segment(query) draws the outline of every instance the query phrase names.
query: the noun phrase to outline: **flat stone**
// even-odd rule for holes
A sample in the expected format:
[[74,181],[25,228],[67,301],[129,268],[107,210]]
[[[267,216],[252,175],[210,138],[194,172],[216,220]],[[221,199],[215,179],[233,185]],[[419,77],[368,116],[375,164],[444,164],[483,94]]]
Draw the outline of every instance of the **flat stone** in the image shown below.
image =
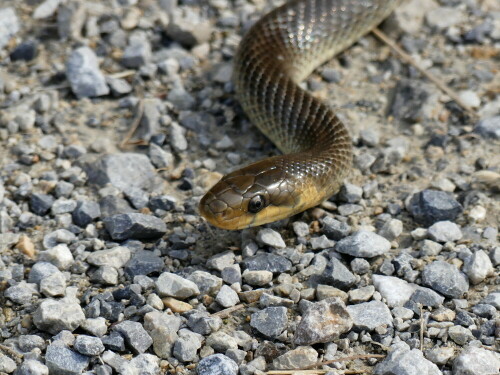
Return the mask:
[[209,40],[212,29],[210,22],[202,20],[199,14],[188,8],[181,9],[175,9],[166,30],[168,36],[174,40],[189,48]]
[[358,329],[371,331],[380,326],[392,326],[392,321],[393,321],[391,313],[387,305],[379,301],[373,301],[364,303],[347,306],[347,310],[352,318],[354,326],[358,328]]
[[87,318],[80,326],[82,329],[91,334],[98,337],[102,337],[107,331],[106,319],[102,317],[99,317],[95,318]]
[[442,373],[436,365],[424,358],[423,353],[417,349],[411,349],[408,345],[403,342],[399,342],[399,343],[392,345],[389,353],[385,359],[375,367],[374,374],[379,375],[391,375],[395,374],[402,375],[415,375],[415,369],[418,369],[420,374],[433,375],[442,375]]
[[376,275],[372,275],[373,284],[376,289],[386,300],[389,307],[393,307],[400,306],[404,305],[411,297],[415,291],[415,287],[404,280],[392,276]]
[[[26,360],[19,366],[18,370],[18,374],[21,375],[49,375],[49,370],[47,366],[36,360]],[[2,370],[3,371],[7,372],[8,371]]]
[[30,271],[28,279],[28,283],[34,283],[39,284],[41,280],[55,273],[59,273],[59,269],[54,265],[50,263],[41,261],[34,264]]
[[165,268],[164,260],[157,255],[150,251],[137,251],[132,257],[125,265],[125,272],[127,276],[131,279],[138,275],[149,275],[153,273],[159,273]]
[[379,231],[378,234],[383,237],[390,241],[392,241],[396,239],[400,236],[403,231],[403,222],[397,219],[391,219],[387,221],[386,221],[382,227]]
[[152,345],[153,341],[147,332],[140,323],[131,321],[124,321],[114,326],[114,330],[119,333],[124,337],[127,344],[134,352],[139,353],[143,353]]
[[231,349],[237,349],[238,345],[237,340],[230,335],[222,331],[217,331],[209,335],[206,339],[206,344],[211,347],[218,352],[225,352]]
[[394,10],[393,14],[389,16],[388,22],[392,26],[393,22],[395,30],[399,29],[409,34],[417,34],[421,29],[425,15],[429,10],[437,8],[439,4],[434,0],[410,0],[404,2]]
[[198,363],[197,370],[198,375],[238,375],[238,364],[228,357],[222,354],[217,353],[204,358]]
[[351,255],[355,257],[369,258],[384,254],[391,249],[391,245],[389,241],[381,236],[371,232],[362,230],[354,233],[354,234],[343,239],[338,242],[335,248],[338,252]]
[[153,164],[157,168],[161,168],[163,169],[174,166],[175,158],[173,154],[163,149],[159,146],[153,143],[150,143],[148,154]]
[[88,182],[94,184],[101,186],[111,184],[122,191],[125,192],[136,189],[145,190],[151,190],[157,183],[155,169],[150,160],[146,155],[135,153],[120,153],[116,154],[110,154],[104,155],[96,159],[86,158],[82,161],[82,166],[88,176]]
[[475,125],[474,132],[479,134],[483,137],[487,139],[500,139],[500,116],[494,116],[496,117],[486,118],[481,120]]
[[443,29],[448,28],[457,24],[465,20],[465,16],[462,10],[458,8],[452,7],[446,7],[444,6],[429,10],[426,15],[426,21],[428,25],[437,29]]
[[488,255],[482,250],[478,250],[471,256],[466,259],[464,265],[463,270],[467,275],[469,279],[474,285],[480,283],[486,279],[489,275],[494,275],[494,270],[493,265]]
[[448,221],[438,221],[428,228],[428,234],[431,239],[437,242],[445,243],[446,242],[454,242],[460,240],[462,237],[462,233],[459,226],[452,222]]
[[314,250],[322,249],[333,248],[335,244],[335,241],[329,239],[326,235],[321,235],[323,236],[316,237],[312,237],[310,240],[311,248]]
[[337,220],[329,216],[324,217],[321,222],[322,224],[322,232],[328,237],[334,240],[338,241],[347,236],[348,236],[351,231],[351,227],[346,223]]
[[139,68],[147,63],[151,60],[151,46],[147,39],[143,38],[140,42],[138,41],[134,41],[129,45],[125,49],[121,61],[122,65],[128,68],[134,69]]
[[86,261],[90,264],[97,266],[108,266],[113,267],[117,269],[122,268],[130,260],[131,256],[131,252],[129,248],[121,246],[118,246],[111,249],[96,251],[92,253],[87,257]]
[[222,285],[222,279],[205,271],[197,270],[188,275],[187,279],[191,281],[197,285],[199,289],[201,294],[205,294],[214,295],[218,293]]
[[206,264],[208,268],[218,270],[216,271],[221,271],[226,267],[233,265],[235,261],[235,256],[234,252],[230,251],[225,251],[227,252],[220,253],[213,256],[208,260]]
[[243,260],[242,264],[247,270],[254,271],[267,271],[280,274],[291,270],[292,265],[291,261],[282,256],[271,253],[262,253],[257,255],[249,257]]
[[100,70],[96,54],[89,48],[84,46],[76,49],[72,52],[66,64],[66,74],[71,86],[73,92],[78,98],[89,97],[96,97],[109,94],[109,90],[104,76]]
[[59,270],[67,270],[74,262],[74,258],[71,252],[66,244],[59,244],[52,248],[45,251],[39,253],[38,259],[41,261],[49,262],[56,266]]
[[495,352],[481,348],[470,346],[461,351],[453,362],[453,375],[466,375],[493,374],[498,373],[500,366],[500,358]]
[[298,221],[294,221],[292,225],[295,234],[300,237],[304,237],[308,235],[309,235],[309,226],[307,223]]
[[197,358],[197,352],[200,348],[202,344],[202,336],[195,333],[187,329],[181,329],[179,332],[179,337],[176,341],[173,348],[173,356],[177,359],[183,362],[194,362]]
[[436,261],[425,266],[422,272],[422,283],[449,298],[461,298],[465,292],[467,292],[469,288],[469,283],[467,277],[455,267],[455,266],[443,261]]
[[437,293],[431,289],[423,287],[418,287],[415,291],[410,298],[411,301],[418,304],[429,307],[437,307],[441,306],[444,302],[444,297]]
[[369,300],[373,295],[375,291],[375,287],[372,285],[367,285],[369,286],[362,287],[358,289],[355,289],[349,290],[348,294],[349,298],[349,301],[356,303],[365,302]]
[[157,239],[167,232],[166,224],[161,219],[154,216],[137,213],[128,213],[126,214],[120,214],[111,216],[104,219],[104,223],[107,230],[114,240],[137,239]]
[[56,334],[63,330],[73,331],[79,327],[85,320],[85,316],[83,311],[79,304],[63,300],[44,299],[41,303],[33,315],[33,322],[37,328],[55,335]]
[[17,368],[16,362],[15,362],[10,358],[7,356],[0,353],[0,372],[5,373],[13,373]]
[[425,357],[429,360],[437,365],[444,365],[453,357],[455,353],[455,349],[452,347],[436,347],[425,351]]
[[161,274],[156,282],[156,286],[159,296],[173,297],[183,299],[185,299],[195,295],[198,295],[200,292],[197,285],[191,281],[180,276],[167,272]]
[[34,295],[38,294],[37,285],[35,284],[26,283],[25,281],[21,281],[21,282],[6,289],[4,293],[5,297],[10,299],[12,302],[23,305],[24,304],[30,304],[33,296]]
[[103,198],[99,201],[99,205],[101,212],[101,217],[104,218],[119,214],[129,213],[136,212],[125,199],[116,196],[108,195]]
[[347,203],[357,203],[361,200],[363,192],[363,190],[361,187],[348,183],[344,183],[341,188],[338,194],[340,200]]
[[128,94],[133,90],[132,86],[124,79],[111,77],[112,76],[106,76],[106,82],[110,89],[113,96],[117,97]]
[[75,210],[72,211],[72,218],[74,223],[80,227],[84,227],[89,224],[96,219],[100,217],[101,213],[99,204],[95,202],[89,201],[78,201]]
[[230,285],[236,283],[240,283],[241,285],[242,278],[241,269],[239,265],[239,264],[235,265],[234,265],[226,267],[222,270],[221,274],[223,281]]
[[240,302],[239,298],[236,292],[230,287],[226,285],[223,285],[219,291],[215,299],[215,301],[221,305],[222,307],[227,308],[234,306],[238,303]]
[[269,271],[261,270],[263,271],[253,271],[245,270],[242,275],[243,280],[248,284],[254,286],[263,286],[270,283],[272,281],[273,277],[273,273]]
[[340,260],[332,256],[320,278],[322,283],[330,285],[342,289],[346,289],[355,284],[356,278]]
[[4,48],[12,37],[19,32],[20,28],[19,20],[13,7],[7,7],[0,9],[0,50]]
[[[436,103],[440,93],[432,86],[419,80],[409,79],[402,79],[397,84],[394,93],[394,98],[390,106],[389,112],[397,119],[403,120],[412,123],[414,123],[432,118],[437,108]],[[388,154],[389,158],[385,157],[387,163],[391,158]],[[397,156],[396,160],[400,158]]]
[[287,247],[283,239],[280,234],[272,229],[268,228],[262,228],[264,229],[260,229],[257,235],[256,240],[265,245],[280,249]]
[[47,365],[50,374],[61,375],[81,374],[88,366],[90,361],[89,357],[82,355],[71,350],[59,342],[55,342],[47,347],[45,355],[45,364]]
[[250,326],[266,337],[275,338],[279,336],[286,328],[288,324],[287,308],[283,307],[269,307],[252,314],[251,317]]
[[36,193],[31,195],[30,202],[30,207],[32,212],[40,216],[46,215],[50,210],[55,200],[53,196],[46,194]]
[[102,342],[99,338],[85,335],[78,335],[75,340],[74,347],[79,353],[88,356],[96,356],[104,352],[105,348]]
[[350,263],[351,268],[353,272],[354,273],[359,275],[366,274],[370,269],[370,264],[366,259],[360,258],[354,258]]
[[467,328],[463,327],[459,325],[456,325],[448,328],[448,334],[449,338],[459,345],[462,346],[466,344],[469,341],[474,339],[474,337],[471,331]]
[[437,222],[447,220],[451,221],[455,220],[462,211],[462,206],[449,194],[443,191],[429,190],[424,190],[413,195],[409,203],[408,209],[414,218],[416,222],[425,225],[431,225]]
[[353,324],[352,319],[349,314],[344,303],[340,298],[335,297],[326,299],[322,301],[311,304],[304,313],[302,319],[297,327],[294,338],[295,345],[312,345],[318,343],[324,343],[329,342],[337,338],[342,334],[350,330]]
[[493,292],[489,294],[481,301],[482,304],[486,304],[494,306],[496,309],[500,310],[500,292]]
[[222,325],[222,319],[216,316],[211,316],[205,312],[192,312],[189,316],[187,324],[190,329],[194,332],[203,335],[208,335],[219,330]]
[[46,277],[40,281],[40,292],[46,296],[51,297],[59,297],[64,296],[66,288],[66,278],[63,273],[59,272]]
[[273,367],[278,370],[283,369],[289,370],[300,369],[304,367],[310,366],[316,363],[318,359],[318,352],[314,349],[310,347],[306,346],[300,346],[294,349],[293,349],[273,360]]

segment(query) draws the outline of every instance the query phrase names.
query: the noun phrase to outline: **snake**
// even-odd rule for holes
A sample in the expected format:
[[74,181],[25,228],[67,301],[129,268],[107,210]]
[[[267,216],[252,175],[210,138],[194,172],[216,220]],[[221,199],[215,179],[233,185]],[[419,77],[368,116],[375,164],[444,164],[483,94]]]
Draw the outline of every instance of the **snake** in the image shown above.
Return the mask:
[[351,168],[353,156],[352,141],[347,127],[337,116],[332,108],[300,86],[301,82],[318,67],[353,44],[383,21],[398,4],[400,0],[291,0],[269,12],[257,21],[242,38],[233,59],[233,79],[236,96],[248,118],[283,153],[250,164],[223,176],[201,199],[199,205],[200,214],[211,224],[222,229],[237,230],[257,226],[287,218],[319,204],[338,191]]

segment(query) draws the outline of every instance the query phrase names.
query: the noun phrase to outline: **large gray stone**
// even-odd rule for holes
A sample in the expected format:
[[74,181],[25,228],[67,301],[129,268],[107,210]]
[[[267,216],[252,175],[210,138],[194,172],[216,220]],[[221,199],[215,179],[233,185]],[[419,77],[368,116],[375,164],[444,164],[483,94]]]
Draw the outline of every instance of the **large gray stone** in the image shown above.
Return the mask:
[[466,275],[459,271],[457,267],[446,262],[442,261],[436,261],[424,267],[422,274],[422,283],[436,291],[450,298],[461,298],[465,292],[467,292],[469,288],[469,283]]
[[95,54],[90,48],[84,46],[76,49],[72,52],[66,64],[66,74],[71,86],[73,92],[78,98],[89,97],[96,97],[106,95],[110,92],[104,76],[100,70],[97,58]]
[[297,327],[294,338],[294,343],[298,345],[310,345],[318,343],[326,343],[338,338],[341,334],[350,330],[353,324],[352,319],[349,314],[344,303],[339,297],[331,297],[315,303],[308,307],[303,315],[302,319]]
[[73,331],[79,327],[85,320],[85,316],[82,309],[79,304],[66,300],[45,299],[40,304],[33,316],[33,322],[38,329],[49,332],[54,335],[63,330]]

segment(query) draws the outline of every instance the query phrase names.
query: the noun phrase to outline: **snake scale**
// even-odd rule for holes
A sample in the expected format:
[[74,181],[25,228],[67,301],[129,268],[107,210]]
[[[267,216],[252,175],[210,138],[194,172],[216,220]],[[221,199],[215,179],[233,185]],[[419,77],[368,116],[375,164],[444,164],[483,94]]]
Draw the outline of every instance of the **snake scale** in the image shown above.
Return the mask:
[[399,2],[398,0],[292,0],[270,12],[253,25],[243,38],[234,58],[233,78],[238,99],[249,118],[283,153],[251,164],[224,176],[200,201],[200,213],[212,225],[225,229],[236,230],[264,224],[294,215],[320,203],[338,190],[350,169],[352,160],[352,143],[348,130],[335,114],[331,108],[300,87],[299,83],[317,67],[351,45],[387,17]]

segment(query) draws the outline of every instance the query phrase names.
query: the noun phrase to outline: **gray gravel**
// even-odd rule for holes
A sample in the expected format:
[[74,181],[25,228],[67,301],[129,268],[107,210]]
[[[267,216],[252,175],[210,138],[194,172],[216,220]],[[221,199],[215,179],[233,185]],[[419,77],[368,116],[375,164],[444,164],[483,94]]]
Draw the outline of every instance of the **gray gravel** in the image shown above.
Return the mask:
[[353,371],[380,374],[474,375],[499,373],[498,332],[500,246],[498,239],[500,208],[498,53],[500,46],[500,9],[495,1],[406,0],[381,27],[413,58],[451,87],[478,114],[476,119],[463,112],[450,98],[370,35],[315,71],[302,85],[334,108],[349,128],[354,142],[354,168],[337,194],[319,206],[281,222],[233,233],[206,226],[196,207],[203,193],[223,175],[246,163],[278,152],[250,123],[237,103],[231,78],[233,55],[245,29],[280,1],[177,0],[135,1],[40,0],[0,4],[0,307],[0,374],[143,374],[262,375],[271,370],[290,370],[358,354],[383,354],[384,358],[336,362],[320,367],[332,374]]

